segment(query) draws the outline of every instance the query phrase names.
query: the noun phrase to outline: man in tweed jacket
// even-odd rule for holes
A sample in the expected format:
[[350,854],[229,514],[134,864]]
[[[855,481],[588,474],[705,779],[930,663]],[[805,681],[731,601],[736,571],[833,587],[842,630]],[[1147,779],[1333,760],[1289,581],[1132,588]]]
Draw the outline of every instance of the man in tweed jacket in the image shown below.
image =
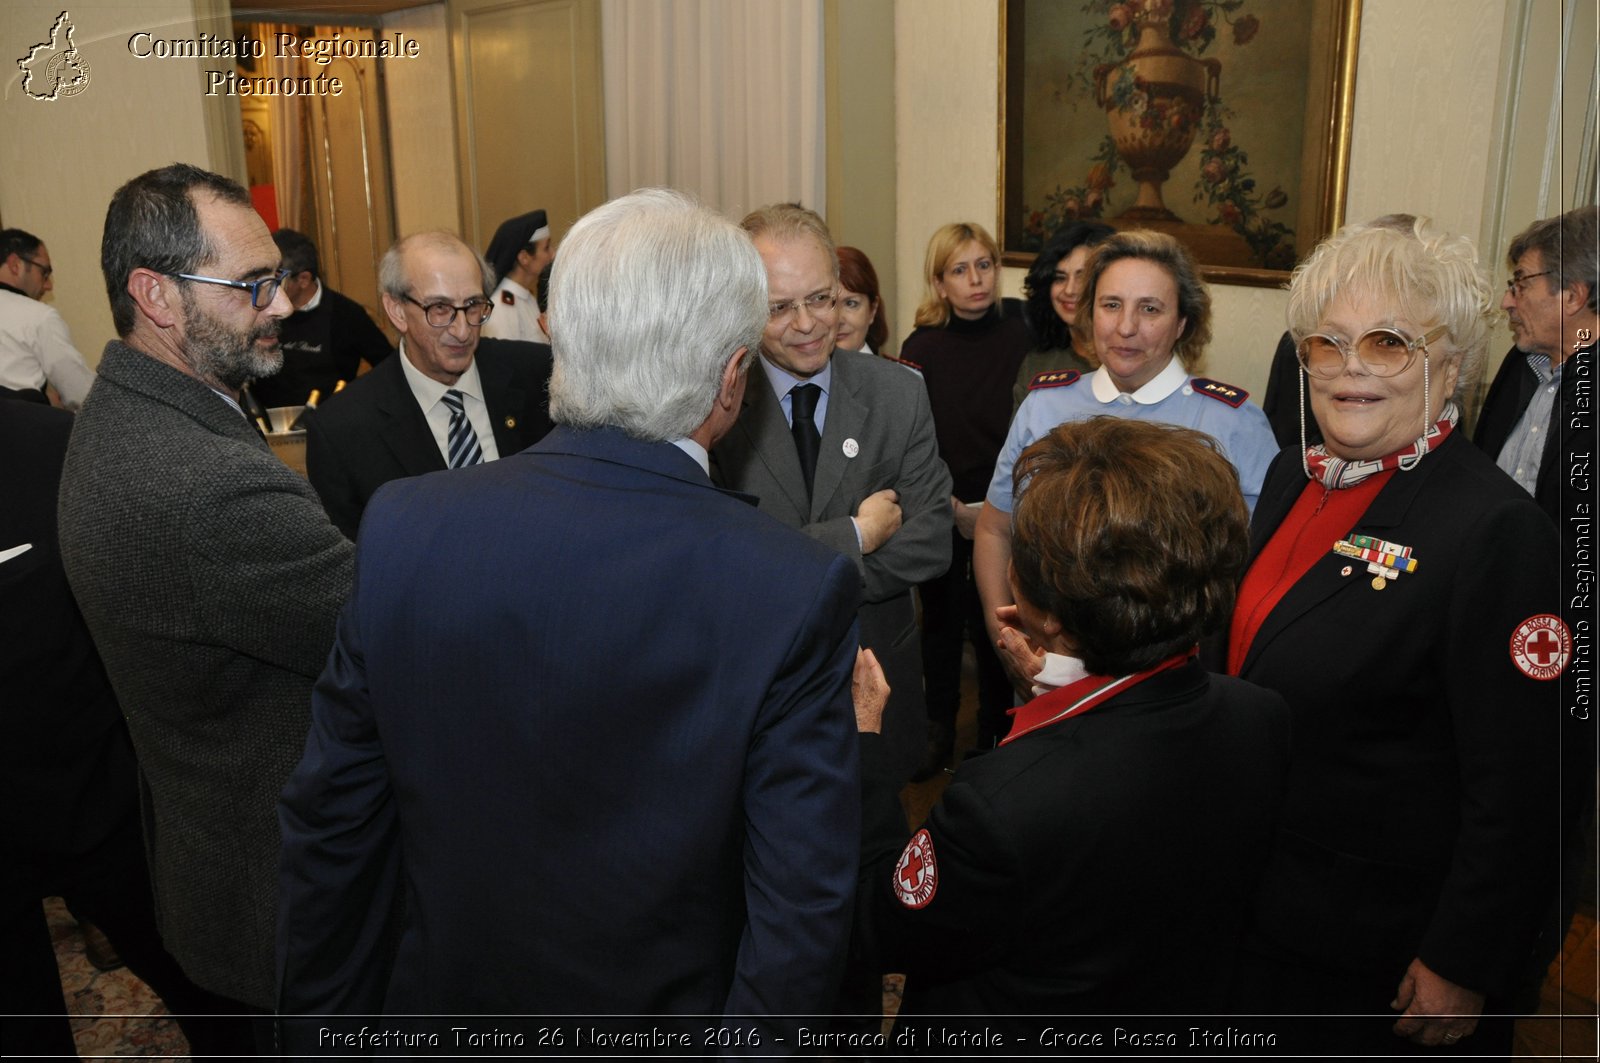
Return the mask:
[[274,1004],[273,948],[278,843],[276,800],[305,743],[312,686],[332,646],[335,618],[353,579],[353,547],[329,521],[309,484],[276,459],[236,404],[243,381],[275,370],[281,361],[276,332],[291,303],[279,288],[279,252],[243,189],[225,177],[177,164],[136,177],[115,193],[106,218],[101,260],[120,341],[107,344],[96,381],[75,424],[64,467],[59,506],[61,551],[68,577],[129,723],[140,767],[145,838],[163,942],[195,982],[242,1005],[237,1012],[269,1010]]

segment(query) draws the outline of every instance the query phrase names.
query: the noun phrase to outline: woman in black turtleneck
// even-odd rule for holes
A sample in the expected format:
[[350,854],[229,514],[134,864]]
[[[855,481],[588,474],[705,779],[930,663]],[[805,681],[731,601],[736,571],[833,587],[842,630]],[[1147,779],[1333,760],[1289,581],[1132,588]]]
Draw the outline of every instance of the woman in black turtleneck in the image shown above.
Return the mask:
[[953,752],[954,721],[959,703],[963,637],[970,636],[976,653],[979,688],[979,748],[990,748],[1005,732],[1014,694],[987,636],[970,570],[973,528],[1012,414],[1012,387],[1023,358],[1033,344],[1018,300],[998,298],[999,256],[996,242],[981,225],[957,222],[939,228],[930,241],[925,263],[926,294],[915,315],[916,329],[904,342],[900,357],[921,369],[927,386],[940,452],[952,475],[955,527],[951,568],[943,578],[922,584],[924,677],[930,726],[929,758],[917,778],[927,778],[945,766]]

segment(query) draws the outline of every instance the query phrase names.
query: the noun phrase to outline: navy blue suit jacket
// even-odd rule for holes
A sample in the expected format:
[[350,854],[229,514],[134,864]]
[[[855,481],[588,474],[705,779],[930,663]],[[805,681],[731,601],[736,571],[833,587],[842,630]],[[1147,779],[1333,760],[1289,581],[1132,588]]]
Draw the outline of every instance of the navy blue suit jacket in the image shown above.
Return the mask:
[[638,442],[615,430],[557,430],[527,451],[480,467],[392,482],[375,494],[359,539],[357,581],[313,701],[311,736],[280,804],[283,848],[279,929],[280,1008],[286,1013],[813,1014],[831,1004],[847,941],[860,829],[857,741],[850,693],[860,578],[853,563],[758,511],[748,499],[715,487],[689,457],[671,444]]

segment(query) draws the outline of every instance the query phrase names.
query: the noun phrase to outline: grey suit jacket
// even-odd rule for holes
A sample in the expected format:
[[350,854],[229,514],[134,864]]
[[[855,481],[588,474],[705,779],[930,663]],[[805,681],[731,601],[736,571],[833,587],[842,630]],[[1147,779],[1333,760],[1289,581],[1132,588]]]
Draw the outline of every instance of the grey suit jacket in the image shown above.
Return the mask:
[[[779,401],[759,367],[751,368],[739,422],[713,450],[713,475],[726,486],[757,496],[761,510],[821,541],[855,562],[862,577],[863,604],[859,614],[862,643],[877,653],[893,689],[882,729],[892,770],[903,782],[924,754],[925,716],[919,642],[911,589],[946,572],[951,562],[950,474],[938,454],[929,401],[920,376],[895,362],[854,351],[835,351],[826,420],[809,505],[794,441]],[[871,554],[862,555],[851,518],[865,497],[886,488],[897,490],[904,523],[891,539]]]
[[310,693],[332,647],[335,618],[353,579],[353,547],[329,521],[309,484],[277,459],[243,417],[203,383],[118,342],[111,342],[73,429],[59,495],[59,527],[63,565],[123,708],[140,763],[145,837],[163,941],[196,984],[261,1008],[274,1003],[273,953],[278,854],[277,799],[308,734]]

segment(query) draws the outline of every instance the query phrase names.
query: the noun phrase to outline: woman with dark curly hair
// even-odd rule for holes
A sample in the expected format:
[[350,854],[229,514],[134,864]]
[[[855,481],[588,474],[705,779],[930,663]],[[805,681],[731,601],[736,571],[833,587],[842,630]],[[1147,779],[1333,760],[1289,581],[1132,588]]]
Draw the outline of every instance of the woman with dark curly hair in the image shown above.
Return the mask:
[[1033,336],[1034,348],[1024,359],[1013,392],[1013,410],[1021,404],[1034,377],[1043,371],[1074,370],[1086,374],[1098,367],[1100,361],[1094,356],[1093,335],[1079,330],[1076,322],[1077,308],[1084,291],[1084,280],[1092,248],[1116,232],[1104,223],[1079,221],[1071,223],[1052,236],[1030,266],[1024,282],[1024,316]]

